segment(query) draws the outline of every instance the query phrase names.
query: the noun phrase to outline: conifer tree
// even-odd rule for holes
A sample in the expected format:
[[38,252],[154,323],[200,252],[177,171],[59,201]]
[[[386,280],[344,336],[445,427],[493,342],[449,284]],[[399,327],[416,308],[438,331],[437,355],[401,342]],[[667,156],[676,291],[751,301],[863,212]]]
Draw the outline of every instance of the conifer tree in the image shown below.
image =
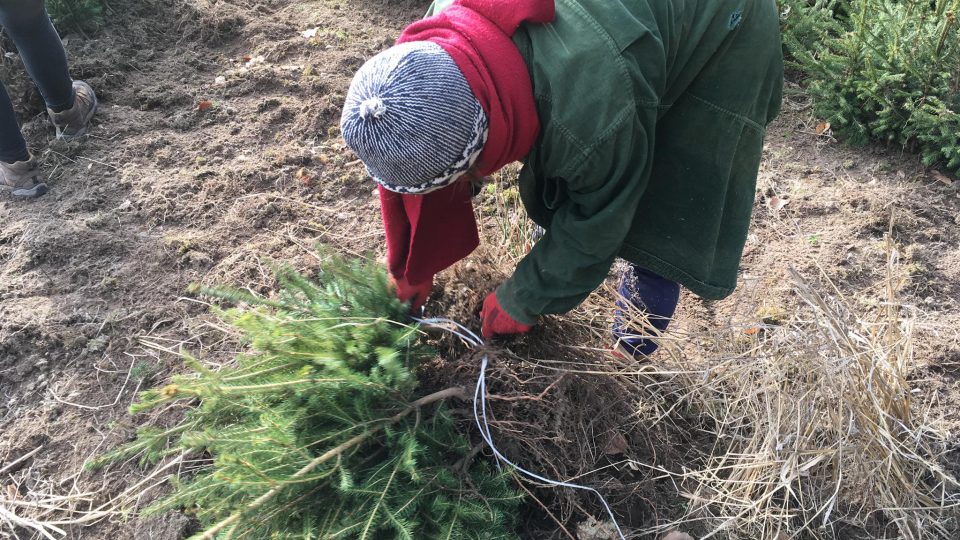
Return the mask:
[[960,175],[960,21],[960,0],[780,0],[783,14],[783,41],[793,66],[803,72],[817,117],[829,123],[837,134],[858,145],[872,139],[897,145],[921,154],[924,165],[943,167]]
[[460,387],[418,396],[415,369],[430,352],[417,341],[418,328],[404,323],[408,308],[389,291],[385,271],[370,264],[331,259],[315,282],[287,269],[279,272],[280,292],[274,300],[237,290],[221,289],[201,291],[239,306],[217,313],[241,330],[250,347],[231,364],[213,371],[188,354],[183,357],[192,372],[174,377],[169,384],[143,392],[131,411],[137,414],[177,400],[191,404],[183,420],[172,428],[143,427],[135,440],[89,463],[91,469],[137,455],[145,465],[176,454],[209,456],[210,462],[189,479],[176,482],[174,492],[146,509],[149,515],[179,508],[196,515],[204,529],[195,538],[305,539],[515,539],[516,511],[521,501],[504,476],[482,460],[464,460],[470,449],[468,441],[458,433],[444,400],[466,397]]

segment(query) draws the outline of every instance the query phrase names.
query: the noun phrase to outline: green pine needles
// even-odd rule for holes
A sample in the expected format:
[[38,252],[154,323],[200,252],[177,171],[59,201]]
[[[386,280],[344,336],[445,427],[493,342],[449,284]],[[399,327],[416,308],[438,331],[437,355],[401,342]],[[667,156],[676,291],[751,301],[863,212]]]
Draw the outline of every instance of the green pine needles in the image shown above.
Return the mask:
[[190,356],[183,356],[192,373],[176,376],[168,385],[143,392],[130,412],[137,413],[179,401],[190,406],[182,422],[171,428],[144,427],[133,441],[88,464],[92,468],[137,456],[144,464],[181,456],[206,457],[206,464],[188,479],[176,482],[174,492],[145,510],[154,514],[177,508],[197,516],[204,530],[194,538],[305,539],[513,539],[520,497],[510,486],[507,478],[482,460],[471,460],[469,442],[457,432],[445,401],[451,398],[468,398],[460,387],[418,396],[414,369],[430,352],[417,342],[417,327],[396,322],[406,320],[407,307],[389,291],[386,273],[373,265],[332,259],[315,282],[291,271],[279,271],[280,294],[272,300],[241,291],[221,289],[202,291],[241,306],[218,314],[241,330],[250,347],[230,365],[212,371]]
[[837,134],[856,144],[876,139],[919,152],[925,165],[942,167],[960,175],[960,20],[960,0],[780,0],[784,15],[782,24],[784,44],[793,66],[804,74],[817,116],[830,123]]
[[59,30],[76,29],[81,31],[94,29],[102,22],[105,5],[103,0],[46,0],[46,7],[51,17]]

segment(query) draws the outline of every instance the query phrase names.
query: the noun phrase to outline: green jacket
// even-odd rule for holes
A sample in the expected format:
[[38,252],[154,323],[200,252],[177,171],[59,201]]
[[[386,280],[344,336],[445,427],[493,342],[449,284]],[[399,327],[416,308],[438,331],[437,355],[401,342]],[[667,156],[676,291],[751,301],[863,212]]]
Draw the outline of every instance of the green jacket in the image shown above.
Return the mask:
[[[766,125],[778,114],[784,77],[776,0],[556,0],[556,20],[548,25],[522,25],[514,38],[531,75],[541,126],[539,138],[525,160],[519,178],[520,195],[530,217],[548,231],[519,264],[513,276],[499,287],[496,294],[506,312],[521,323],[532,324],[538,315],[569,312],[601,284],[618,256],[677,282],[703,298],[723,298],[733,292],[752,211]],[[436,0],[432,10],[444,9],[451,0]]]

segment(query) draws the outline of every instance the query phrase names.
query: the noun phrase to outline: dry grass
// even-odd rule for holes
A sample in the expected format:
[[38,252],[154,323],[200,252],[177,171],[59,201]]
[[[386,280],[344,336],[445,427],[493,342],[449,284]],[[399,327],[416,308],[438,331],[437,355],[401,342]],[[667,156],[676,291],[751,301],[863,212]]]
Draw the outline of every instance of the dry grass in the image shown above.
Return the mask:
[[[122,519],[157,489],[166,484],[172,471],[185,466],[182,455],[157,467],[141,478],[131,479],[129,487],[107,499],[100,490],[79,492],[76,484],[69,494],[56,494],[62,490],[51,482],[44,482],[44,486],[27,487],[18,483],[11,476],[5,493],[0,494],[0,538],[21,538],[17,533],[30,532],[29,538],[42,538],[50,540],[68,537],[67,528],[87,526],[106,519]],[[29,476],[31,471],[26,471],[24,475]],[[73,480],[80,477],[79,471]]]
[[874,537],[920,539],[956,538],[960,484],[937,463],[948,439],[937,412],[921,404],[909,378],[913,368],[919,311],[898,301],[897,292],[904,282],[899,273],[895,248],[890,244],[884,298],[865,311],[843,298],[835,287],[828,296],[816,291],[794,272],[795,291],[804,304],[791,321],[783,325],[729,330],[712,335],[683,336],[683,340],[666,342],[660,357],[662,376],[685,388],[682,399],[711,420],[715,442],[703,466],[683,471],[659,471],[675,480],[689,503],[685,518],[653,530],[682,526],[708,531],[702,538],[844,538],[844,526],[867,531]]
[[519,195],[519,188],[514,180],[517,174],[516,167],[509,167],[491,176],[491,182],[484,185],[482,191],[474,200],[478,223],[489,231],[485,236],[484,241],[493,243],[496,247],[496,251],[502,258],[497,265],[507,270],[517,264],[535,244],[536,226],[526,213]]

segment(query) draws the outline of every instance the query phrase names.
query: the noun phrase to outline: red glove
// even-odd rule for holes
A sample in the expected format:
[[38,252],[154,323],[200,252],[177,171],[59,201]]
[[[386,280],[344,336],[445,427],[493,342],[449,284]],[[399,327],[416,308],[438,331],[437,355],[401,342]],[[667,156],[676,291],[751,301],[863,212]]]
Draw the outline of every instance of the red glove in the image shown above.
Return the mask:
[[528,332],[533,326],[517,322],[504,311],[497,298],[495,292],[491,292],[485,299],[481,313],[482,325],[481,332],[483,339],[489,339],[496,335],[518,334]]
[[406,277],[398,279],[391,276],[391,282],[395,288],[396,295],[402,302],[409,302],[412,310],[418,310],[423,306],[432,291],[433,285],[433,277],[423,283],[414,285],[409,283]]

